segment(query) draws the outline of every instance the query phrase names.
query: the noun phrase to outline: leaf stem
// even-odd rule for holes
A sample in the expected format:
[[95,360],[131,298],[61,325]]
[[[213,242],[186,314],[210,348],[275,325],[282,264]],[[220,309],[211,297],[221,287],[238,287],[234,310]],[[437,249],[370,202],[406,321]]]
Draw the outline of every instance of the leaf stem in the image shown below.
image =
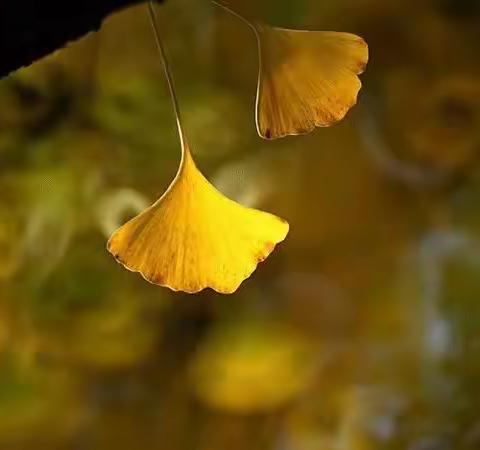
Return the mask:
[[188,150],[182,123],[178,99],[177,97],[173,75],[171,70],[166,48],[163,44],[159,29],[158,20],[154,4],[154,1],[149,1],[148,6],[149,16],[155,38],[156,45],[159,53],[161,62],[163,67],[169,91],[176,120],[177,126],[182,148],[182,161],[183,161],[185,154]]
[[211,0],[213,4],[223,9],[234,16],[239,19],[247,25],[254,31],[255,35],[258,35],[258,31],[255,25],[245,17],[235,11],[221,2],[215,0]]

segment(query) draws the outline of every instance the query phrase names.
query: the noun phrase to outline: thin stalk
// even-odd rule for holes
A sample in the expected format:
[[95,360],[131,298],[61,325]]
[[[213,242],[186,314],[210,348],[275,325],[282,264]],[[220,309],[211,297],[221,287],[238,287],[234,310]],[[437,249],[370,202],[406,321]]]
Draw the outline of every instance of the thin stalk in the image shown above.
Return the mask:
[[170,95],[175,116],[182,149],[182,161],[184,160],[185,154],[188,150],[186,145],[186,141],[181,119],[179,104],[176,92],[174,80],[166,50],[161,37],[158,24],[158,20],[153,0],[148,3],[149,16],[160,58],[164,71]]
[[223,9],[237,18],[249,26],[254,32],[257,37],[258,37],[258,31],[256,27],[253,23],[243,16],[230,8],[222,3],[215,0],[211,0],[213,4]]
[[255,120],[257,128],[259,135],[260,135],[259,127],[258,123],[259,123],[258,115],[259,111],[259,98],[260,100],[259,91],[260,93],[262,79],[261,78],[261,70],[263,62],[262,46],[261,41],[261,37],[259,32],[262,28],[259,24],[250,21],[242,15],[231,9],[227,6],[220,2],[215,0],[211,0],[213,4],[223,9],[237,18],[247,25],[253,32],[255,36],[257,44],[259,69],[258,73],[257,90],[255,105]]

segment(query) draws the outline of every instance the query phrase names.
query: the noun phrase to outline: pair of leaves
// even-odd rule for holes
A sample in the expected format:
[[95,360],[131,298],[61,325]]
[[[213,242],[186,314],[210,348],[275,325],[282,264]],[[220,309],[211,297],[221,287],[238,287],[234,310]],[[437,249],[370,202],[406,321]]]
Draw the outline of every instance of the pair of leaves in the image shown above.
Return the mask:
[[[147,281],[173,289],[193,293],[209,287],[221,293],[233,293],[239,286],[288,234],[289,226],[285,221],[268,213],[244,207],[225,197],[208,182],[195,165],[177,115],[182,146],[182,159],[178,173],[165,194],[148,209],[119,228],[109,240],[108,249],[127,269],[140,273]],[[309,132],[317,126],[328,126],[342,119],[355,102],[361,85],[357,75],[363,71],[368,58],[368,49],[363,39],[347,33],[299,31],[276,28],[248,22],[257,37],[259,46],[260,68],[256,106],[256,120],[258,133],[265,138],[270,139]]]

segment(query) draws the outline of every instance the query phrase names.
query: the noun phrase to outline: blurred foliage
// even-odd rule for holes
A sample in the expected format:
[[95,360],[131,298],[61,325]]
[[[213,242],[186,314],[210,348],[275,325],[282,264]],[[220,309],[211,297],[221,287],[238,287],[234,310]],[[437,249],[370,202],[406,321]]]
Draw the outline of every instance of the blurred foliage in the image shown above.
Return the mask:
[[207,291],[192,297],[151,286],[113,262],[105,250],[106,235],[165,191],[178,165],[179,149],[173,118],[144,4],[108,18],[102,30],[0,83],[0,450],[58,449],[279,450],[397,450],[472,450],[480,448],[479,392],[480,356],[479,258],[480,142],[480,12],[476,0],[420,0],[414,4],[397,0],[318,1],[228,0],[232,7],[278,26],[357,32],[369,42],[371,57],[359,103],[341,124],[300,137],[270,143],[258,138],[252,118],[257,66],[255,40],[244,24],[205,1],[177,0],[163,5],[163,19],[187,130],[200,167],[228,196],[288,218],[292,233],[277,253],[233,296],[224,298]]

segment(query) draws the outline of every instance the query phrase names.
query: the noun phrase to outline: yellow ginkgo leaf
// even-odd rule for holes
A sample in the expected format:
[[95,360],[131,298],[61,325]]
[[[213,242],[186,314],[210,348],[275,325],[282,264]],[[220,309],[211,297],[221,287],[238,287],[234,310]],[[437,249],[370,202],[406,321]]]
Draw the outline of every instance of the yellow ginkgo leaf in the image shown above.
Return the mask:
[[274,215],[242,206],[225,197],[211,185],[196,167],[188,148],[185,143],[183,158],[177,175],[165,194],[149,208],[118,229],[109,240],[108,249],[127,269],[141,273],[146,280],[179,291],[194,293],[209,287],[221,293],[233,293],[239,286],[272,251],[276,244],[284,240],[289,228],[287,223]]
[[150,207],[114,232],[108,243],[108,250],[129,270],[141,273],[147,281],[179,291],[194,293],[209,287],[221,293],[232,293],[274,249],[275,245],[285,239],[289,228],[287,223],[274,215],[242,206],[225,197],[211,185],[196,167],[186,141],[181,122],[178,103],[165,49],[160,38],[154,5],[151,1],[148,8],[154,34],[166,77],[176,118],[182,149],[182,158],[177,175],[163,196]]
[[263,138],[270,139],[311,132],[315,127],[329,126],[341,120],[356,102],[361,83],[357,75],[363,72],[368,60],[368,47],[363,39],[353,34],[334,32],[290,30],[260,25],[255,25],[260,54],[260,68],[256,107],[256,120],[258,132]]

